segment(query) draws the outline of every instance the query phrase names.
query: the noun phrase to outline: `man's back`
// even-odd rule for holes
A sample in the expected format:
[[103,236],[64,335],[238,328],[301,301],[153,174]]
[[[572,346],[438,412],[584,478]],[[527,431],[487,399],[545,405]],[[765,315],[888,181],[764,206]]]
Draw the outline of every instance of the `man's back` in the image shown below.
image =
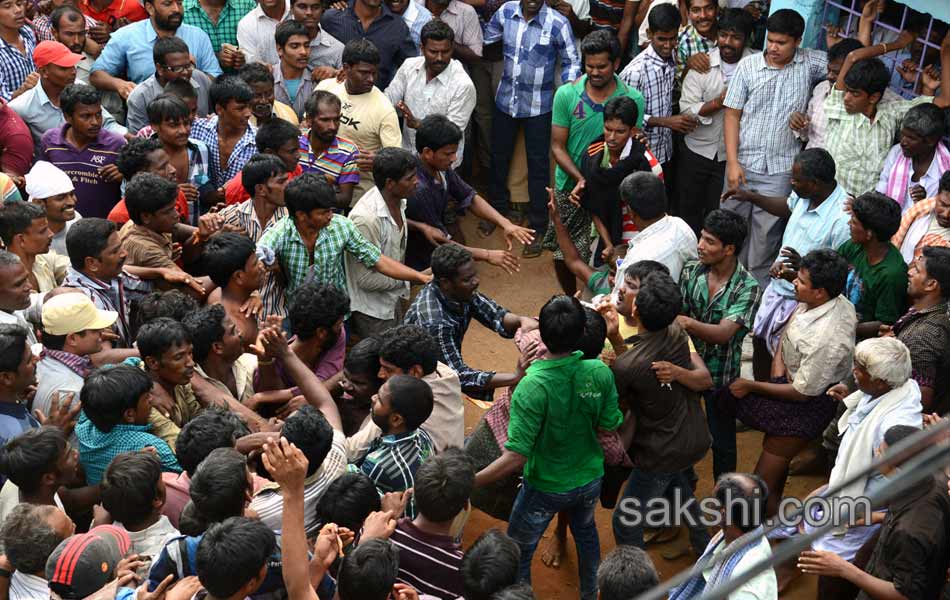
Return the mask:
[[524,471],[526,480],[541,491],[553,493],[564,492],[580,487],[603,475],[603,451],[597,439],[597,429],[614,430],[622,423],[623,417],[618,407],[614,379],[608,367],[598,360],[582,360],[581,353],[577,351],[565,357],[538,361],[530,366],[525,377],[517,386],[511,400],[511,411],[506,448],[527,457]]
[[657,361],[667,361],[684,368],[690,369],[690,356],[688,335],[675,323],[664,329],[656,332],[641,331],[633,340],[631,349],[618,357],[612,367],[620,396],[628,401],[637,423],[631,447],[631,457],[638,468],[651,471],[675,472],[689,467],[703,456],[710,445],[710,439],[698,394],[675,382],[668,387],[661,386],[650,366]]
[[397,580],[413,586],[419,593],[453,600],[463,593],[460,569],[463,555],[460,545],[455,543],[449,536],[435,534],[424,531],[414,525],[410,519],[404,518],[398,521],[396,529],[390,538],[400,551],[399,569]]

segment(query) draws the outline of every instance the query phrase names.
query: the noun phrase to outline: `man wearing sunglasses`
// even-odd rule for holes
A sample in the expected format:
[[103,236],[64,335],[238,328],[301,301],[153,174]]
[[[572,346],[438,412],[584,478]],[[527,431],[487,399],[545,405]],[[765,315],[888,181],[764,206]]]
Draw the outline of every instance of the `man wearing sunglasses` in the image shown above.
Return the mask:
[[155,73],[137,86],[128,97],[128,126],[131,131],[138,131],[148,123],[147,106],[155,98],[164,93],[165,85],[172,81],[179,80],[189,81],[197,93],[198,107],[198,117],[206,117],[208,112],[208,102],[211,80],[208,75],[194,68],[187,43],[175,36],[156,40],[153,51],[153,58],[155,65]]

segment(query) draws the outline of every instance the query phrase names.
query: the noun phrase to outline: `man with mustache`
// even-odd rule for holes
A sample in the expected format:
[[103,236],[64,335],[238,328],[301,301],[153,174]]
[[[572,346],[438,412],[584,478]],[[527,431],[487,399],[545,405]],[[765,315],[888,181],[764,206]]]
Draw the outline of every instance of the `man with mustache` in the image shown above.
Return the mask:
[[341,99],[327,90],[317,90],[308,99],[305,110],[311,121],[311,127],[308,135],[299,137],[299,163],[303,172],[314,172],[324,175],[335,189],[337,206],[348,209],[352,203],[354,187],[360,180],[360,171],[356,161],[360,151],[354,143],[337,135],[339,131],[341,119]]
[[[154,42],[159,38],[177,36],[185,42],[196,59],[196,68],[212,77],[219,76],[222,72],[207,33],[194,26],[182,24],[183,9],[181,0],[145,0],[144,6],[150,18],[124,26],[114,33],[93,66],[89,81],[99,89],[115,91],[126,101],[137,84],[143,82],[156,71],[152,57]],[[120,78],[125,73],[129,80]]]
[[42,206],[45,210],[49,228],[53,235],[50,248],[58,254],[66,256],[66,236],[69,229],[81,217],[75,212],[76,199],[73,183],[65,173],[54,165],[45,161],[38,161],[26,176],[26,191],[30,200]]
[[[464,132],[476,103],[476,94],[474,85],[461,62],[452,58],[453,49],[457,47],[454,30],[442,21],[437,19],[426,23],[421,32],[421,44],[422,56],[406,59],[384,92],[392,104],[403,116],[402,147],[414,152],[416,131],[424,118],[431,114],[444,114]],[[460,165],[464,151],[464,138],[458,147],[457,156],[451,167],[456,168]]]
[[676,63],[676,80],[681,83],[689,70],[697,69],[702,73],[709,72],[709,60],[711,51],[717,47],[718,41],[717,22],[719,14],[719,7],[716,0],[686,0],[687,12],[690,23],[679,35],[677,46],[675,51]]
[[472,65],[481,61],[483,46],[483,34],[478,15],[473,6],[459,0],[426,0],[425,8],[431,13],[432,17],[445,23],[452,29],[455,35],[454,53],[459,60],[468,65]]

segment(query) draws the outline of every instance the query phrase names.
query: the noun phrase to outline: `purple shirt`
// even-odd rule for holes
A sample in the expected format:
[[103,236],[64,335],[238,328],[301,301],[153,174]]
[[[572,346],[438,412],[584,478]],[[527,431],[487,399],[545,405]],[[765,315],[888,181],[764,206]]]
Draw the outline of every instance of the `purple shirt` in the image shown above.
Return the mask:
[[[433,226],[447,233],[444,223],[444,215],[451,199],[456,203],[455,209],[460,213],[470,206],[476,194],[475,190],[470,186],[452,169],[441,173],[444,180],[433,178],[420,163],[417,167],[417,186],[415,192],[407,199],[406,218]],[[405,264],[417,270],[423,270],[429,267],[434,246],[420,233],[410,229],[408,236]]]
[[76,148],[65,139],[68,123],[64,123],[59,127],[45,132],[41,139],[40,157],[62,169],[73,182],[77,199],[76,210],[85,217],[93,217],[106,218],[111,210],[121,199],[120,183],[107,182],[99,172],[101,168],[115,163],[119,150],[126,142],[123,136],[101,129],[97,139],[82,150]]
[[[325,381],[342,371],[345,356],[346,344],[346,335],[342,330],[335,344],[321,355],[313,369],[313,371],[321,381]],[[283,368],[279,362],[274,365],[278,375],[286,388],[295,388],[295,394],[299,393],[296,382]],[[260,383],[260,373],[255,371],[254,384],[256,388]]]

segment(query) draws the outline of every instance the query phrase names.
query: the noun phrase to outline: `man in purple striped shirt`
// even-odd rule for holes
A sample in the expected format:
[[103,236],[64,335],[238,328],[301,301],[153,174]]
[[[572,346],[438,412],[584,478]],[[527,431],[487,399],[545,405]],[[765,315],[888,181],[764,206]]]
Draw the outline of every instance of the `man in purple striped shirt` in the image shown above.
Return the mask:
[[120,185],[123,177],[115,165],[119,149],[127,143],[123,137],[102,128],[101,96],[98,90],[88,85],[71,84],[62,91],[59,101],[65,120],[65,124],[42,134],[39,157],[57,166],[67,174],[74,184],[76,199],[76,211],[84,217],[105,218],[121,198]]
[[454,600],[462,595],[463,591],[460,569],[463,555],[460,544],[455,541],[460,535],[470,508],[469,498],[474,485],[475,472],[467,456],[461,449],[453,447],[426,459],[416,472],[413,493],[417,511],[416,519],[400,518],[390,540],[400,549],[397,581],[413,586],[421,595],[428,595],[447,600]]
[[304,172],[315,172],[323,174],[335,189],[338,207],[348,210],[352,203],[354,185],[360,182],[360,172],[356,161],[360,151],[354,143],[338,136],[341,119],[341,99],[332,93],[324,90],[316,90],[307,101],[305,111],[311,118],[311,127],[308,135],[299,137],[300,166]]

